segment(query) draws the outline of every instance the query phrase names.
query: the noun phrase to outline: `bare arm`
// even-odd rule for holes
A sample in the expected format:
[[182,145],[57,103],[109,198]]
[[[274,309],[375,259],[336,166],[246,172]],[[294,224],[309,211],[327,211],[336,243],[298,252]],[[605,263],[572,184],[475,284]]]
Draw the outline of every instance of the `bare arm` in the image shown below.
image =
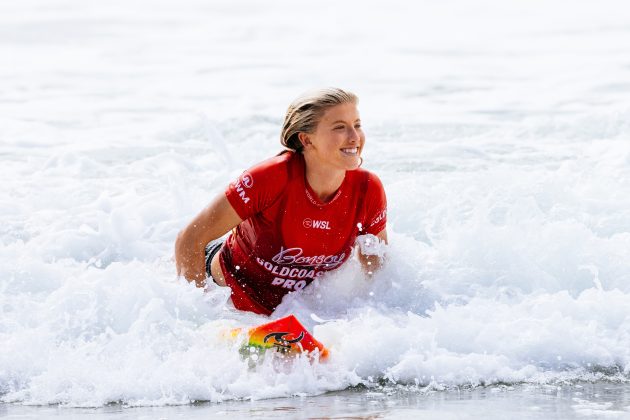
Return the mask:
[[175,245],[175,258],[178,275],[183,275],[187,280],[195,282],[198,287],[204,287],[206,278],[205,261],[205,247],[207,243],[220,237],[236,226],[242,221],[227,199],[224,194],[220,194],[204,209],[178,234]]
[[[376,255],[366,255],[362,254],[359,248],[358,257],[361,263],[363,270],[366,274],[370,275],[379,270],[382,266],[383,258]],[[386,229],[384,229],[375,236],[386,244],[388,243]]]

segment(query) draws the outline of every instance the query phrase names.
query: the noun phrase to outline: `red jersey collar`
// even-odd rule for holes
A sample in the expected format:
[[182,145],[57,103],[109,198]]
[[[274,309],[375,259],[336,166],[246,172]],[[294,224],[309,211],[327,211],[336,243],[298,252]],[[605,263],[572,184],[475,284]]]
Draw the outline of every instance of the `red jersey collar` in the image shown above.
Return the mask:
[[299,157],[300,164],[302,168],[303,177],[302,177],[305,188],[305,193],[309,201],[314,205],[319,207],[323,207],[332,203],[338,199],[344,186],[348,178],[347,171],[344,176],[344,179],[332,198],[326,202],[321,201],[309,184],[306,178],[306,166],[304,158],[300,152]]

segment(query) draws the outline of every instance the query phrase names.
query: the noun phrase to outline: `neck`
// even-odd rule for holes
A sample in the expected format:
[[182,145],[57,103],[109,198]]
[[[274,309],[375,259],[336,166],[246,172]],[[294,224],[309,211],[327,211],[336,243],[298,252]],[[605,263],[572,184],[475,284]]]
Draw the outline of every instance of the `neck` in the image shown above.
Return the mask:
[[334,195],[341,185],[345,177],[345,170],[326,167],[313,161],[308,154],[304,154],[306,179],[311,188],[322,202],[326,202],[333,198]]

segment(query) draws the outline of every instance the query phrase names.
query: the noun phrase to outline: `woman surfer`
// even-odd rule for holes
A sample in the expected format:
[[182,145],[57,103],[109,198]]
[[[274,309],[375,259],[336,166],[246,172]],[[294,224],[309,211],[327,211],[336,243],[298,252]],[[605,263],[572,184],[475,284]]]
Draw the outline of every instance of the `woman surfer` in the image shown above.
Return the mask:
[[[358,254],[365,271],[369,273],[380,267],[382,254],[379,244],[386,241],[386,197],[381,183],[376,175],[360,168],[362,161],[361,154],[365,141],[357,108],[358,98],[353,94],[333,87],[302,95],[290,105],[285,117],[280,143],[288,150],[247,170],[222,193],[217,197],[179,233],[174,247],[178,274],[204,288],[207,276],[220,286],[230,286],[232,302],[237,309],[268,315],[272,313],[286,294],[303,289],[326,272],[337,268],[349,258],[356,243],[360,245]],[[224,243],[218,239],[231,230]]]

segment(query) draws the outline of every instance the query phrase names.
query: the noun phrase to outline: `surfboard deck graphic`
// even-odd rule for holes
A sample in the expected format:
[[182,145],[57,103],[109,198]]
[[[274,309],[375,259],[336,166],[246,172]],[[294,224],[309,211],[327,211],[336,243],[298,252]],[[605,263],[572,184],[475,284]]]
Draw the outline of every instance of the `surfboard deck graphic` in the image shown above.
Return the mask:
[[[310,355],[317,355],[321,361],[328,357],[328,351],[322,343],[315,339],[297,319],[293,314],[292,315],[251,328],[247,332],[246,341],[241,348],[241,353],[247,355],[250,353],[263,353],[271,349],[275,350],[285,355],[290,356],[306,353]],[[238,328],[231,331],[230,335],[234,338],[242,334],[242,329]]]

